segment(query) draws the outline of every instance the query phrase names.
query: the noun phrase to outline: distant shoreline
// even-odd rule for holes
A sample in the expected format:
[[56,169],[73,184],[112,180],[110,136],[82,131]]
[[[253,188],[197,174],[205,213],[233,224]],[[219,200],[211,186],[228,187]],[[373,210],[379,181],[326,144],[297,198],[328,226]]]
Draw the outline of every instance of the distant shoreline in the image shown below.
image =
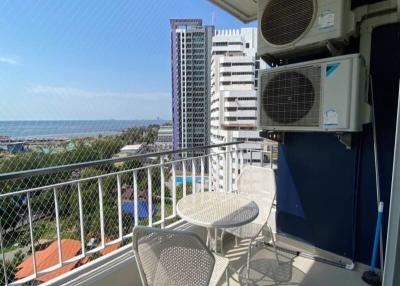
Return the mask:
[[158,120],[47,120],[17,121],[0,121],[0,143],[23,141],[36,141],[67,140],[93,137],[118,135],[127,130],[133,128],[147,127],[147,126],[155,124],[160,125],[170,122],[169,120]]

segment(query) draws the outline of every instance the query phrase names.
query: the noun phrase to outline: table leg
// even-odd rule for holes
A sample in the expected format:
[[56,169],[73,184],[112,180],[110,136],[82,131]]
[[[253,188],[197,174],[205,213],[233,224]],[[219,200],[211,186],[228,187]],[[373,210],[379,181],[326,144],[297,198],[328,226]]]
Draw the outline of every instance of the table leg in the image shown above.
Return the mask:
[[207,228],[207,234],[206,245],[211,251],[212,249],[212,244],[211,229],[209,228]]
[[[218,229],[214,228],[207,228],[207,233],[206,246],[211,250],[209,251],[214,251],[216,254],[217,252],[217,247],[218,233]],[[213,235],[213,231],[214,229],[214,233]]]
[[216,227],[214,230],[215,234],[214,235],[214,249],[215,253],[218,253],[218,230]]

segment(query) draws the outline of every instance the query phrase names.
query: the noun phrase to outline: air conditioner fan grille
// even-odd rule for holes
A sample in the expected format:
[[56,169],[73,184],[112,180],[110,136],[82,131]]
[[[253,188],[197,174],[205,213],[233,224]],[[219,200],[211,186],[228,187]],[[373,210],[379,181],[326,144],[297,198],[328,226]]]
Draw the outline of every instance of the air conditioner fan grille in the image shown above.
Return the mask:
[[310,67],[275,73],[267,73],[263,75],[262,84],[262,104],[263,112],[267,117],[263,124],[270,126],[318,126],[320,121],[320,66],[315,67]]
[[261,32],[265,40],[271,44],[281,46],[292,43],[305,33],[312,21],[314,12],[314,0],[272,0],[268,2],[262,15],[261,22]]

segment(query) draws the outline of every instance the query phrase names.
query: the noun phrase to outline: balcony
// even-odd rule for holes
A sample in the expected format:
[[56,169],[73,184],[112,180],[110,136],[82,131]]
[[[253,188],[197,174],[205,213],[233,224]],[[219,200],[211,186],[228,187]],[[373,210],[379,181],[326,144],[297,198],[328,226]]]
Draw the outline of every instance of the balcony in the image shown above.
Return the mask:
[[[243,158],[257,158],[261,158],[257,163],[266,168],[270,168],[277,155],[260,151],[263,156],[254,156],[252,151],[241,148],[244,142],[237,142],[182,150],[153,153],[40,169],[0,175],[0,182],[3,188],[12,186],[13,191],[0,194],[0,205],[7,210],[2,217],[1,246],[1,277],[3,285],[113,285],[141,285],[132,250],[132,228],[137,225],[190,230],[206,239],[206,229],[189,224],[178,217],[176,206],[178,200],[194,192],[216,192],[214,182],[219,186],[220,175],[212,172],[211,164],[213,157],[223,158],[220,162],[226,172],[234,174],[224,191],[230,192],[236,188],[236,179],[240,169],[254,161]],[[331,285],[362,285],[359,272],[366,267],[359,265],[352,271],[311,259],[322,252],[294,239],[276,233],[274,210],[270,219],[278,244],[283,265],[276,265],[271,249],[263,245],[269,241],[260,235],[258,246],[253,250],[250,279],[257,285]],[[229,285],[245,285],[243,270],[246,263],[247,239],[235,244],[233,237],[226,237],[224,251],[230,262]],[[348,265],[352,265],[352,261],[344,261]],[[227,283],[222,279],[220,285]]]

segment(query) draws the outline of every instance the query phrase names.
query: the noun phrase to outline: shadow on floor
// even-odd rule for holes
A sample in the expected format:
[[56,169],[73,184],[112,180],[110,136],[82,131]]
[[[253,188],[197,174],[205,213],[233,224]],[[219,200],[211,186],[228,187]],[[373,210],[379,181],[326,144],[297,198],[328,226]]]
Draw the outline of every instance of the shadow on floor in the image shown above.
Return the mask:
[[297,281],[302,281],[305,275],[301,270],[293,266],[293,261],[295,257],[288,254],[278,254],[279,262],[276,259],[273,250],[266,248],[257,248],[259,247],[253,249],[253,254],[250,260],[250,270],[248,273],[245,265],[239,269],[238,273],[240,286],[241,285],[299,285]]

